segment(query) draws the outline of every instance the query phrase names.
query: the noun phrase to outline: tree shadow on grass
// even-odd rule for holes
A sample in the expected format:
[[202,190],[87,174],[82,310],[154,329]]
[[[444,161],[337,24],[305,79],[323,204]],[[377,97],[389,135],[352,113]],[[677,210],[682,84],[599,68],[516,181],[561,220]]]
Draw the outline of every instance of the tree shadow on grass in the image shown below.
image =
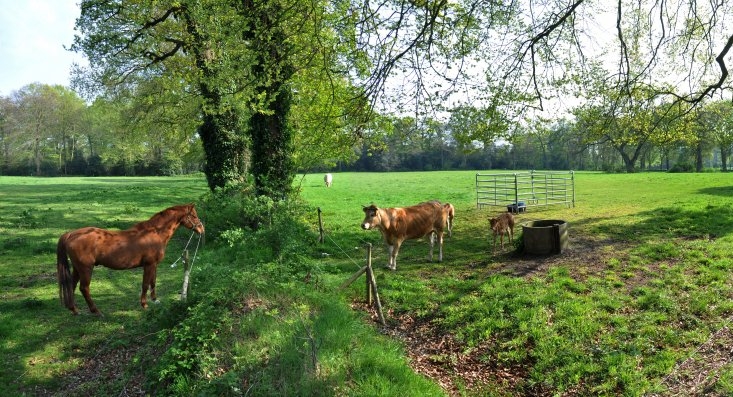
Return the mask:
[[704,188],[699,190],[698,193],[716,196],[733,197],[733,184],[730,186],[716,187]]
[[152,203],[160,203],[161,210],[169,206],[197,201],[208,189],[203,185],[199,187],[192,187],[192,182],[185,180],[141,180],[130,183],[126,178],[117,181],[95,180],[93,184],[80,184],[14,185],[3,199],[4,205],[25,208],[36,206],[47,206],[51,203],[56,206],[65,203],[76,206],[80,203],[121,207],[120,203],[126,203],[130,206],[148,206]]
[[671,238],[700,239],[704,238],[715,239],[731,234],[733,230],[733,208],[726,205],[708,205],[700,208],[661,207],[653,210],[644,211],[634,215],[632,220],[627,218],[628,222],[610,222],[588,223],[588,232],[606,235],[615,240],[630,242],[643,242],[653,239],[667,239]]
[[[616,217],[589,217],[568,222],[569,243],[561,254],[545,255],[531,255],[521,252],[522,228],[520,222],[515,231],[515,249],[492,253],[491,242],[463,241],[459,243],[463,255],[453,267],[463,268],[462,274],[475,273],[475,277],[485,278],[500,274],[516,277],[529,277],[546,272],[551,266],[567,266],[580,269],[587,273],[591,274],[604,268],[609,258],[620,255],[638,245],[653,241],[698,240],[713,240],[733,234],[733,208],[726,205],[713,205],[709,204],[697,208],[688,206],[682,207],[669,206]],[[450,275],[452,270],[448,268],[438,270]],[[470,259],[471,249],[479,256]]]

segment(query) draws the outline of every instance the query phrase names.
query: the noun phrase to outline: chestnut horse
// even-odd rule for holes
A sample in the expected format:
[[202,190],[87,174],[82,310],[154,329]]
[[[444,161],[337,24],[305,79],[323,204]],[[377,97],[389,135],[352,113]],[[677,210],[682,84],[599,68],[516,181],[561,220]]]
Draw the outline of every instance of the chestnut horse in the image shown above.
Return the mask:
[[[180,224],[200,234],[204,233],[204,227],[197,214],[193,203],[171,207],[159,212],[146,221],[138,223],[129,229],[121,231],[113,231],[92,227],[86,227],[65,233],[59,239],[57,247],[57,272],[61,302],[75,314],[80,314],[73,298],[77,284],[91,312],[98,315],[102,315],[91,298],[89,287],[94,266],[100,265],[117,270],[144,267],[140,301],[143,308],[147,308],[146,296],[149,287],[151,300],[156,301],[155,287],[157,266],[164,256],[166,246]],[[69,258],[74,271],[70,272]]]

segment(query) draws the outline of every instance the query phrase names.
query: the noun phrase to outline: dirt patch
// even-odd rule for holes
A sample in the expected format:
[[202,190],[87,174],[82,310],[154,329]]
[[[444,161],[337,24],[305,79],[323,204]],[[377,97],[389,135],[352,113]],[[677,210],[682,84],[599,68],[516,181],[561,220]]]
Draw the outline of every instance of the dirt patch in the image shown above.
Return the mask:
[[[442,333],[439,328],[428,319],[415,318],[408,314],[395,315],[391,312],[388,316],[389,325],[383,332],[401,341],[405,344],[411,367],[416,371],[436,381],[451,396],[461,396],[463,389],[478,393],[488,387],[499,388],[501,393],[508,395],[551,396],[553,391],[538,387],[528,390],[526,381],[532,363],[504,366],[492,356],[490,343],[470,349],[451,335]],[[588,277],[601,275],[609,268],[609,258],[617,258],[630,250],[631,244],[610,240],[597,240],[578,238],[571,240],[570,246],[562,255],[544,256],[528,256],[506,253],[506,259],[497,264],[469,264],[473,269],[488,266],[489,273],[502,273],[522,277],[542,276],[553,266],[561,265],[568,269],[574,278],[582,280]],[[733,361],[733,324],[723,328],[715,334],[688,359],[678,365],[662,382],[666,392],[654,396],[718,396],[713,388],[718,379],[721,367]],[[659,264],[646,265],[646,271],[638,271],[630,278],[623,281],[628,288],[646,283],[655,271],[659,271]],[[363,303],[354,303],[355,309],[370,312],[376,324],[378,315]],[[571,390],[563,394],[570,397],[579,394]]]
[[522,277],[545,274],[552,267],[561,265],[567,268],[576,279],[583,280],[589,275],[601,274],[608,267],[608,259],[629,248],[628,245],[610,239],[598,240],[587,238],[574,238],[570,237],[568,247],[562,254],[545,256],[527,255],[520,253],[513,253],[499,265],[495,267],[497,272]]
[[387,334],[404,342],[406,346],[411,367],[417,372],[434,380],[447,392],[453,396],[461,395],[461,390],[479,391],[489,385],[500,385],[503,390],[522,391],[522,395],[547,396],[553,395],[549,391],[538,388],[528,391],[522,384],[528,375],[528,369],[522,365],[503,366],[492,354],[489,343],[468,349],[464,344],[458,341],[451,334],[442,334],[428,321],[413,318],[406,313],[395,318],[397,324],[386,331]]
[[19,288],[28,288],[33,287],[39,284],[46,285],[52,285],[56,283],[57,277],[55,271],[53,272],[44,272],[40,274],[34,275],[29,276],[19,282]]
[[99,353],[92,357],[84,359],[83,364],[77,369],[63,376],[65,383],[60,389],[48,390],[40,387],[25,391],[35,396],[60,396],[67,397],[78,396],[99,395],[100,391],[96,388],[100,385],[106,385],[123,379],[127,379],[120,391],[115,390],[115,396],[144,396],[149,395],[144,388],[144,376],[142,371],[137,371],[131,376],[125,372],[130,368],[134,358],[142,346],[125,346],[111,349],[101,349]]

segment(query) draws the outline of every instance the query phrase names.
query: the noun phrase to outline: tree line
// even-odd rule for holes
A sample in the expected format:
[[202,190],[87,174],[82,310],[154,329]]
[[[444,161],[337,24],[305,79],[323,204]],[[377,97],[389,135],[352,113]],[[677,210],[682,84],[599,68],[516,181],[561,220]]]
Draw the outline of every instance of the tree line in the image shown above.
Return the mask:
[[[607,19],[608,6],[586,0],[560,2],[460,0],[358,2],[345,0],[196,1],[82,0],[72,50],[86,55],[90,65],[74,68],[72,90],[31,84],[2,99],[2,173],[43,175],[146,175],[203,171],[212,190],[239,183],[252,184],[254,194],[279,201],[290,193],[295,172],[337,167],[362,170],[481,168],[557,168],[623,170],[682,167],[701,170],[708,166],[726,169],[730,150],[727,105],[717,105],[710,99],[731,89],[726,61],[733,39],[726,28],[732,5],[694,2],[677,7],[666,2],[620,1],[614,4],[615,35],[597,47],[592,32],[578,27],[597,25]],[[570,96],[584,99],[567,120],[532,117],[533,111],[545,109],[550,100]],[[650,25],[644,15],[665,15]],[[448,114],[447,119],[433,120],[430,114]],[[609,54],[618,54],[614,62],[601,61]],[[415,119],[402,117],[410,109]]]
[[59,85],[52,86],[33,83],[23,87],[0,99],[0,175],[58,176],[62,175],[111,176],[134,175],[173,175],[200,171],[204,157],[193,126],[196,121],[181,117],[172,109],[161,106],[145,107],[138,101],[119,99],[112,101],[100,98],[89,105],[70,89]]
[[[500,135],[480,137],[481,125],[490,122],[482,109],[461,109],[445,120],[382,116],[362,138],[340,142],[346,147],[337,152],[323,153],[319,139],[332,139],[330,133],[314,134],[312,130],[295,130],[294,136],[301,142],[314,141],[293,150],[294,168],[297,172],[352,171],[501,170],[532,169],[555,170],[596,170],[612,172],[646,170],[701,171],[708,169],[730,170],[729,158],[733,147],[733,105],[728,101],[712,101],[694,112],[661,121],[652,129],[654,113],[661,113],[663,109],[635,110],[633,116],[618,116],[614,122],[596,125],[602,108],[583,105],[574,110],[574,117],[523,123]],[[31,84],[0,98],[0,175],[59,176],[63,175],[118,176],[177,175],[204,171],[206,158],[196,126],[196,108],[188,109],[189,118],[180,106],[186,101],[177,101],[168,93],[157,91],[158,102],[150,102],[150,95],[121,95],[113,100],[100,98],[88,104],[68,87]],[[239,153],[245,163],[250,156],[246,148]],[[171,102],[161,101],[166,96]]]

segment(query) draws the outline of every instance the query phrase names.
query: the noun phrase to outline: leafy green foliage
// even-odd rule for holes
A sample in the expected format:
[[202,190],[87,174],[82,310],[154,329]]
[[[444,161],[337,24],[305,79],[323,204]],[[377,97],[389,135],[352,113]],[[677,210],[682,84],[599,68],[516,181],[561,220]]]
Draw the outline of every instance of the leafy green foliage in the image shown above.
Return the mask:
[[[138,106],[132,106],[132,112],[144,105],[146,110],[140,118],[143,125],[149,118],[162,117],[180,120],[167,129],[186,139],[190,138],[192,120],[199,120],[198,135],[201,139],[206,159],[205,172],[210,189],[223,188],[229,183],[238,183],[252,172],[257,193],[278,201],[289,193],[294,173],[294,156],[312,163],[311,152],[331,152],[330,158],[343,158],[345,150],[334,151],[329,139],[314,140],[307,137],[315,128],[303,124],[303,120],[322,122],[327,137],[342,135],[347,126],[359,128],[369,110],[363,101],[349,102],[356,97],[348,82],[349,72],[342,64],[342,53],[354,51],[349,42],[339,42],[335,32],[351,27],[339,25],[341,16],[326,3],[283,0],[264,2],[211,1],[202,3],[176,2],[151,3],[133,0],[123,5],[89,0],[83,2],[72,49],[84,53],[90,61],[90,67],[77,73],[79,87],[116,94],[132,93]],[[300,86],[305,96],[291,115],[291,101]],[[345,114],[356,115],[353,120],[333,122]],[[298,140],[300,155],[295,155],[294,136],[301,134]],[[161,96],[167,100],[153,103],[151,99]],[[297,131],[291,127],[291,118],[301,129]]]

